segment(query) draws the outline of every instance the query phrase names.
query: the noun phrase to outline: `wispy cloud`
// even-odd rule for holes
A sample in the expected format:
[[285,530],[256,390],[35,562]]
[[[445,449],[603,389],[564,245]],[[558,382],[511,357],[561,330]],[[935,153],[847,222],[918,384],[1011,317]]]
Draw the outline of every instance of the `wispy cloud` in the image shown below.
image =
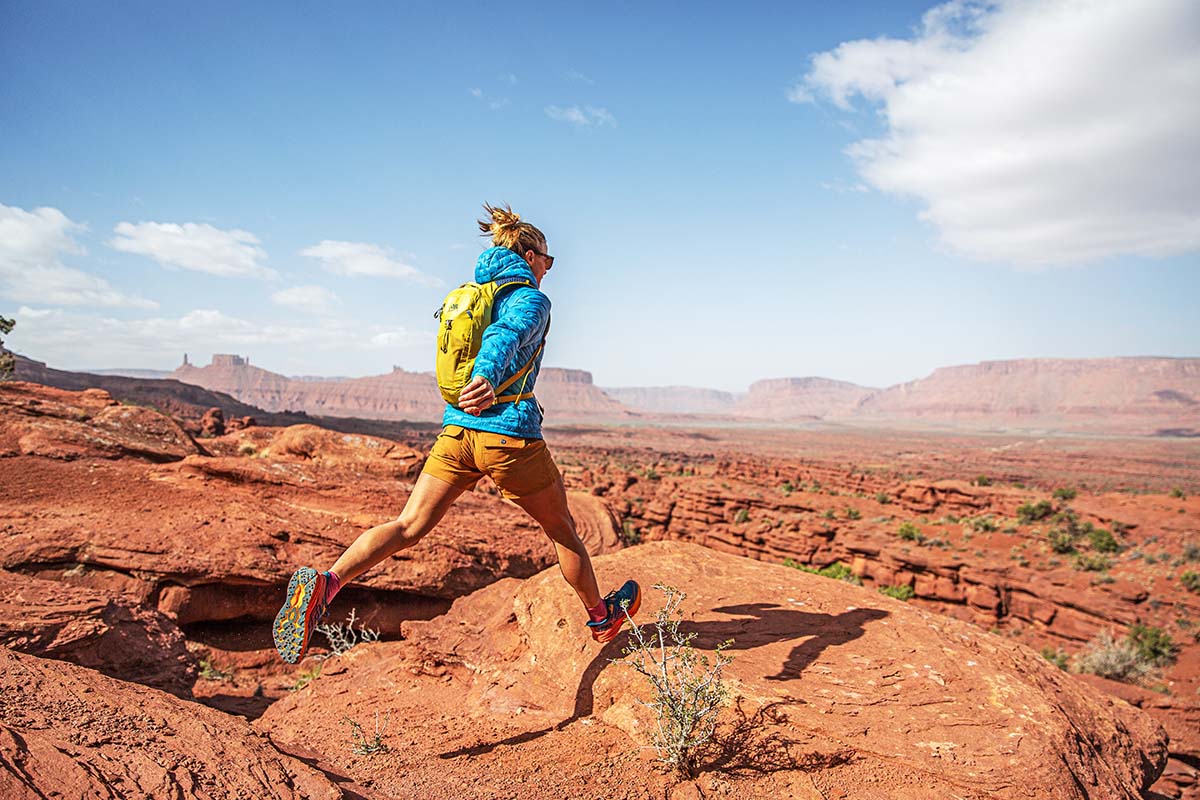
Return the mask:
[[[499,110],[510,105],[510,99],[506,96],[488,96],[482,88],[475,87],[468,90],[471,95],[485,104],[489,109],[494,111]],[[515,84],[515,75],[513,81]]]
[[237,229],[223,230],[206,223],[193,223],[121,222],[114,229],[116,236],[107,243],[119,251],[147,256],[163,266],[201,272],[224,277],[275,278],[278,273],[263,264],[268,256],[254,235],[246,231]]
[[1147,0],[1137,3],[1064,2],[1008,3],[959,0],[931,9],[912,39],[853,40],[812,58],[810,71],[787,95],[794,103],[826,98],[836,107],[850,110],[856,97],[879,106],[886,127],[881,137],[858,140],[848,150],[865,182],[883,191],[915,197],[926,205],[920,217],[934,225],[950,249],[971,258],[1031,265],[1086,262],[1122,254],[1163,257],[1200,249],[1200,136],[1200,75],[1195,46],[1200,37],[1200,5],[1188,0]]
[[498,80],[509,85],[515,85],[519,82],[517,76],[511,72],[506,72],[498,76]]
[[62,264],[63,255],[86,255],[86,250],[75,240],[75,233],[85,231],[85,226],[74,222],[58,209],[47,207],[36,208],[32,211],[0,204],[0,294],[19,302],[65,305],[120,306],[149,309],[156,308],[158,304],[150,300],[118,291],[103,278]]
[[253,357],[256,353],[301,348],[314,352],[367,351],[413,347],[430,343],[428,332],[415,333],[394,325],[364,325],[361,320],[323,318],[298,324],[282,324],[239,318],[215,309],[196,309],[178,317],[159,317],[125,320],[93,314],[74,313],[60,308],[36,308],[23,306],[15,313],[19,324],[12,336],[12,344],[20,351],[52,365],[80,366],[80,341],[88,341],[87,366],[96,367],[178,363],[183,353],[236,352]]
[[335,293],[323,287],[315,285],[302,285],[279,290],[271,295],[272,302],[276,305],[318,315],[328,314],[339,301]]
[[601,107],[589,106],[580,107],[575,105],[564,107],[551,104],[544,109],[547,116],[554,120],[568,123],[580,127],[616,127],[616,118],[606,109]]
[[567,79],[589,85],[594,85],[595,81],[588,76],[576,70],[570,70],[567,74]]
[[444,286],[442,281],[426,274],[404,261],[400,260],[389,250],[370,243],[325,240],[300,251],[301,255],[319,260],[326,271],[343,276],[364,276],[398,278],[433,287]]

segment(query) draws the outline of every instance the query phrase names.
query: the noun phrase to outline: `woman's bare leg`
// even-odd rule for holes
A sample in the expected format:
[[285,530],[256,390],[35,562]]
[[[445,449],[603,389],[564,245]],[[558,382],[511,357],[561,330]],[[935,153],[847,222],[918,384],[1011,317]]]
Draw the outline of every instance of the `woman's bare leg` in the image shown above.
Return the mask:
[[432,530],[464,490],[426,473],[421,473],[398,519],[374,527],[362,533],[337,561],[332,569],[343,584],[349,583],[386,558],[401,550],[412,546]]
[[515,502],[541,525],[553,543],[557,553],[560,570],[567,581],[574,589],[586,608],[594,608],[602,601],[594,572],[586,549],[577,534],[574,521],[568,508],[564,484],[560,478],[548,487]]

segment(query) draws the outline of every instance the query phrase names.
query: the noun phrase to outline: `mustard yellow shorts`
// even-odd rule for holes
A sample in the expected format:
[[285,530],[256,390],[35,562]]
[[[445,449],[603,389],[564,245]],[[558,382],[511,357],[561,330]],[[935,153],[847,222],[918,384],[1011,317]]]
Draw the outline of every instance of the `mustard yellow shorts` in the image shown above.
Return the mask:
[[546,488],[562,478],[544,441],[533,438],[528,439],[448,425],[438,436],[421,471],[465,490],[472,490],[483,475],[491,477],[503,496],[511,500],[518,500]]

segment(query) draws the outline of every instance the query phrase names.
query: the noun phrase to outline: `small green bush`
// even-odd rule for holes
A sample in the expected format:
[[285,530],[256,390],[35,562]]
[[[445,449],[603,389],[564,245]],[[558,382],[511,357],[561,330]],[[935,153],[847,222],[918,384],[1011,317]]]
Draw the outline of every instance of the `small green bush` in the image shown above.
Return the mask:
[[858,509],[850,507],[846,507],[844,512],[846,519],[852,520],[856,520],[861,519],[861,513]]
[[1089,553],[1080,553],[1076,555],[1074,563],[1075,569],[1083,571],[1094,571],[1099,572],[1108,570],[1111,566],[1111,561],[1101,554]]
[[627,519],[622,522],[622,528],[619,537],[624,545],[631,546],[639,544],[642,540],[642,536],[639,530],[635,528],[630,520]]
[[917,526],[910,522],[902,522],[898,528],[897,533],[898,537],[903,540],[920,542],[924,541],[924,535]]
[[1159,667],[1170,664],[1175,660],[1176,648],[1170,636],[1161,628],[1136,623],[1131,627],[1128,637],[1140,657],[1152,664]]
[[1092,548],[1098,552],[1105,553],[1116,553],[1120,548],[1118,543],[1112,533],[1105,529],[1092,529],[1088,534],[1089,540]]
[[875,495],[875,499],[879,504],[884,505],[890,504],[892,502],[892,498],[886,492],[880,491]]
[[1041,653],[1042,656],[1060,669],[1065,671],[1068,667],[1068,655],[1060,648],[1055,649],[1048,646],[1042,648]]
[[968,523],[972,530],[979,532],[993,532],[998,530],[998,525],[991,515],[984,515],[977,517],[971,518]]
[[789,495],[795,491],[795,486],[789,481],[781,485],[781,490],[784,495]]
[[984,487],[992,485],[992,481],[988,476],[984,475],[979,475],[974,482],[976,486]]
[[750,515],[748,509],[738,509],[735,513],[733,520],[735,524],[742,524],[748,522],[750,519]]
[[1050,502],[1043,500],[1033,504],[1027,503],[1020,506],[1017,510],[1018,521],[1022,524],[1029,524],[1044,519],[1052,514],[1054,510]]
[[1174,487],[1170,493],[1170,497],[1176,499],[1185,499],[1185,495],[1183,491],[1180,487]]
[[798,562],[790,558],[784,560],[783,565],[806,572],[862,586],[862,580],[841,562],[835,562],[825,567],[815,568]]
[[[8,379],[15,369],[15,357],[3,347],[3,339],[0,339],[0,381]],[[15,320],[8,319],[0,315],[0,335],[7,335],[12,331],[16,324]]]
[[1075,551],[1074,544],[1074,537],[1067,532],[1058,528],[1054,528],[1048,532],[1047,537],[1051,548],[1055,553],[1064,554],[1068,554]]
[[912,598],[915,594],[913,587],[909,585],[897,585],[893,586],[880,586],[878,592],[902,601],[907,601]]
[[1076,489],[1068,487],[1061,487],[1055,489],[1052,493],[1053,498],[1063,501],[1069,501],[1074,499],[1077,495]]
[[1183,572],[1180,576],[1180,583],[1187,589],[1192,592],[1200,592],[1200,573],[1190,570]]

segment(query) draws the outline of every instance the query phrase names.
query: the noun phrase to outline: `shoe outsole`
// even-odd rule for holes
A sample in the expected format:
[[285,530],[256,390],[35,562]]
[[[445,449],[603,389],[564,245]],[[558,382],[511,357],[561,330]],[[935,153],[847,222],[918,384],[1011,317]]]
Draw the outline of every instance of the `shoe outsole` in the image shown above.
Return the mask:
[[289,582],[285,602],[276,617],[273,626],[274,643],[283,661],[294,665],[303,658],[307,651],[311,635],[322,611],[325,588],[325,577],[311,568],[305,567],[296,571]]
[[627,608],[622,610],[622,612],[611,626],[603,629],[593,629],[592,635],[594,640],[601,643],[607,643],[617,636],[625,622],[636,614],[640,607],[641,595],[640,586],[637,593]]

